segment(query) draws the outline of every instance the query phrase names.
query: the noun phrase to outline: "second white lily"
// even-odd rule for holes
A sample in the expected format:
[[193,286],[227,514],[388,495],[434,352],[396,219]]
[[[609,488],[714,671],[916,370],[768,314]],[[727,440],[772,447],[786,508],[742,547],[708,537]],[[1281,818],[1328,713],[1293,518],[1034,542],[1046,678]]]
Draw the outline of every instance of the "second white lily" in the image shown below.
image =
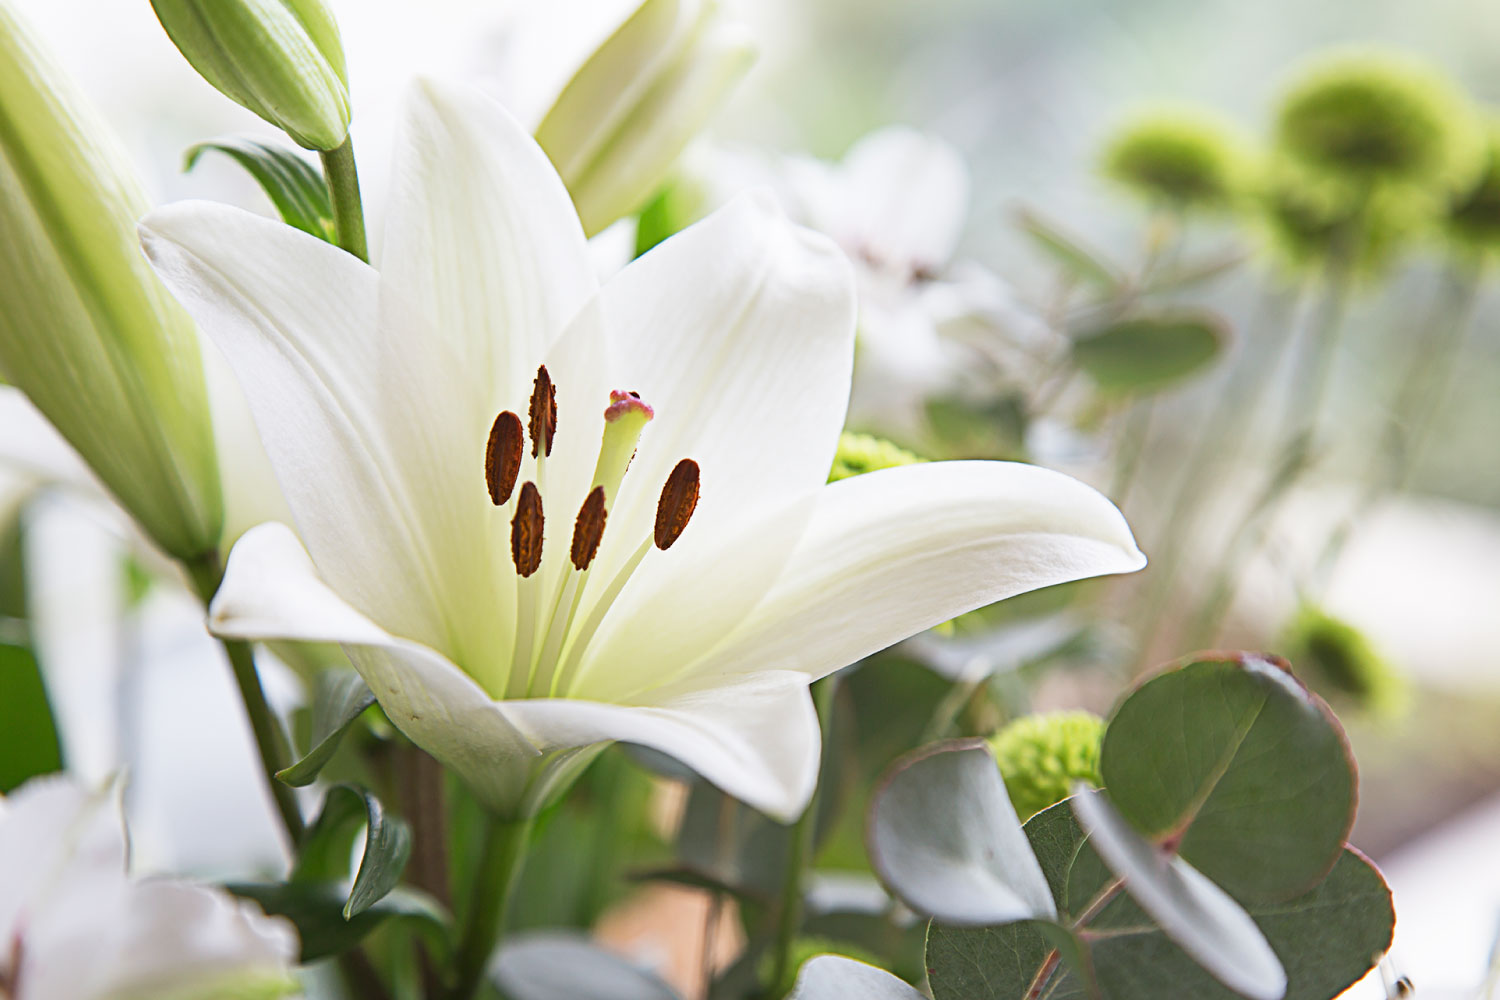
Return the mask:
[[882,471],[824,487],[847,407],[854,337],[853,277],[831,241],[790,224],[766,198],[745,197],[673,238],[597,289],[580,224],[554,168],[526,132],[488,98],[425,83],[409,107],[380,270],[294,229],[224,206],[186,203],[154,212],[141,227],[151,261],[237,368],[296,520],[297,533],[274,523],[251,530],[233,551],[210,625],[221,636],[340,641],[394,723],[501,810],[516,808],[508,772],[516,759],[622,739],[670,753],[734,795],[778,817],[802,810],[817,779],[819,732],[807,687],[812,680],[956,614],[1032,588],[1143,565],[1122,515],[1093,489],[1039,467],[989,462],[933,463]]

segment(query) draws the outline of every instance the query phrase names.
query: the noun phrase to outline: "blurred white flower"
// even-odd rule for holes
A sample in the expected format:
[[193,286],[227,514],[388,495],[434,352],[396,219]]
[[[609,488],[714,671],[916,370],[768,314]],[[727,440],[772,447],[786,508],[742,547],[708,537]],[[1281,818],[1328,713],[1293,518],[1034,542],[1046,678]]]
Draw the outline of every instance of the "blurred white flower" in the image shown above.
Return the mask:
[[881,471],[824,487],[846,412],[855,308],[847,262],[828,239],[793,226],[763,198],[743,198],[633,263],[599,290],[576,215],[548,158],[505,111],[479,94],[426,84],[412,98],[380,271],[300,231],[220,205],[186,204],[155,211],[142,225],[148,256],[237,367],[307,549],[282,525],[253,528],[235,549],[210,622],[221,635],[342,642],[394,723],[501,809],[516,806],[513,762],[618,739],[673,754],[741,799],[780,817],[799,813],[815,784],[819,734],[807,689],[811,680],[961,612],[1040,585],[1138,568],[1143,561],[1119,512],[1089,487],[1039,468],[1001,463],[931,463]]
[[290,971],[299,947],[292,926],[220,891],[180,881],[132,879],[127,873],[126,835],[115,788],[86,792],[68,778],[32,780],[0,803],[0,969],[0,994],[12,1000],[212,1000],[226,996],[272,998],[297,991]]

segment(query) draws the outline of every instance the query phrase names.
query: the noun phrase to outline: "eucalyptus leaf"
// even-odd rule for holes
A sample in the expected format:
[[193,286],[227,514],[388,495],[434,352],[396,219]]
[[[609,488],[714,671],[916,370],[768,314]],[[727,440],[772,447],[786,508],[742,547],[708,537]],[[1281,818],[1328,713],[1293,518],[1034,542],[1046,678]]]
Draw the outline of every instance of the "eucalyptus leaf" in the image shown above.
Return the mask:
[[1178,313],[1125,319],[1077,336],[1072,345],[1073,362],[1105,393],[1115,395],[1146,394],[1161,391],[1205,369],[1219,356],[1227,338],[1221,320],[1205,314]]
[[430,897],[404,887],[397,888],[366,909],[347,919],[343,916],[351,890],[350,883],[331,881],[293,881],[282,883],[233,883],[223,887],[232,894],[255,901],[269,915],[285,917],[296,926],[301,943],[300,962],[310,962],[341,953],[357,945],[371,932],[388,919],[414,920],[426,933],[429,946],[445,940],[448,917]]
[[981,740],[959,740],[923,748],[898,761],[885,776],[871,803],[867,850],[876,873],[894,894],[913,909],[952,924],[991,924],[1037,917],[1051,918],[1057,913],[1048,886],[1018,819],[993,756]]
[[1031,210],[1023,209],[1017,213],[1018,225],[1034,244],[1063,268],[1070,277],[1111,290],[1117,289],[1121,282],[1116,270],[1099,255],[1086,249],[1050,222]]
[[1080,788],[1070,801],[1081,828],[1089,835],[1091,845],[1124,884],[1124,888],[1164,933],[1218,980],[1249,1000],[1280,1000],[1287,988],[1287,974],[1257,925],[1236,901],[1186,862],[1142,838],[1110,804],[1104,793]]
[[361,677],[353,670],[329,669],[318,674],[312,709],[312,732],[310,749],[300,760],[277,773],[276,777],[288,785],[299,787],[311,784],[332,757],[348,729],[375,701],[375,697]]
[[902,980],[883,970],[862,962],[834,955],[821,955],[813,958],[804,964],[788,1000],[924,1000],[924,995]]
[[378,800],[367,790],[348,785],[336,785],[329,789],[319,816],[304,836],[291,878],[295,882],[334,879],[347,874],[353,833],[363,824],[365,831],[363,854],[343,910],[344,920],[352,919],[375,904],[398,884],[411,853],[412,841],[410,828],[403,819],[387,815]]
[[272,202],[285,223],[328,242],[336,242],[336,232],[328,188],[320,171],[292,150],[251,138],[230,136],[206,141],[190,148],[185,155],[184,171],[191,171],[206,151],[216,151],[229,156],[252,176]]
[[509,1000],[680,1000],[675,990],[653,973],[599,947],[580,934],[561,932],[529,932],[510,937],[494,956],[489,967],[490,978]]
[[1226,653],[1171,669],[1147,681],[1120,704],[1108,724],[1101,751],[1101,774],[1114,806],[1146,838],[1178,837],[1178,854],[1217,884],[1239,899],[1286,898],[1305,892],[1327,873],[1339,857],[1354,817],[1356,780],[1353,760],[1345,736],[1324,703],[1298,682],[1280,662],[1254,653]]

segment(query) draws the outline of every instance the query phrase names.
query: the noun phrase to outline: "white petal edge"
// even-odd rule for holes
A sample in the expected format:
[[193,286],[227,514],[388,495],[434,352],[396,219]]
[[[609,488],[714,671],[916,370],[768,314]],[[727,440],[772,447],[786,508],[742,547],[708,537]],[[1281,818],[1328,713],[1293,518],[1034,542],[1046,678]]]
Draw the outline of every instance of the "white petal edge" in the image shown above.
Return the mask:
[[821,955],[811,959],[803,966],[788,1000],[925,1000],[925,995],[902,980],[886,971],[855,960],[835,955]]
[[1168,857],[1137,833],[1115,809],[1104,794],[1079,785],[1069,801],[1080,826],[1089,836],[1089,843],[1124,884],[1127,892],[1161,927],[1164,933],[1221,983],[1250,1000],[1279,1000],[1286,993],[1287,979],[1283,966],[1253,919],[1226,892],[1179,857]]
[[638,743],[674,757],[726,792],[777,819],[790,822],[804,810],[815,786],[819,764],[820,734],[805,675],[789,671],[765,670],[719,684],[653,692],[651,704],[621,705],[562,699],[505,702],[507,716],[541,748],[575,746],[610,740]]
[[[611,680],[641,677],[640,664],[680,664],[680,676],[735,675],[769,667],[799,670],[815,679],[956,615],[1030,590],[1089,577],[1135,571],[1146,564],[1121,513],[1096,490],[1060,473],[1020,463],[966,461],[921,464],[879,471],[837,482],[745,529],[730,543],[675,564],[673,580],[637,606],[616,607],[611,631],[599,637],[580,669],[579,693],[615,700],[625,696]],[[675,679],[671,671],[658,667],[663,684]]]

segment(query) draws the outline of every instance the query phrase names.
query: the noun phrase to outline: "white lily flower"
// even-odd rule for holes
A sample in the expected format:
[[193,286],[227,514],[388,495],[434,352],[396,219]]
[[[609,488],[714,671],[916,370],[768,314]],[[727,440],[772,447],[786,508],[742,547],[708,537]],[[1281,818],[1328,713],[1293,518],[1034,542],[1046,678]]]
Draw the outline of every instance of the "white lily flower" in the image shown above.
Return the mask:
[[188,203],[157,210],[141,224],[148,256],[237,369],[301,535],[275,523],[251,529],[234,549],[209,624],[222,636],[342,642],[394,723],[500,809],[516,808],[513,772],[529,758],[621,739],[676,756],[731,793],[777,817],[798,814],[816,782],[819,734],[807,687],[812,680],[959,613],[1038,586],[1139,568],[1144,562],[1120,513],[1089,487],[1037,467],[989,462],[931,463],[883,471],[824,486],[844,419],[852,365],[854,306],[848,263],[828,239],[791,225],[765,197],[744,197],[653,250],[598,289],[579,222],[557,173],[525,130],[483,95],[425,83],[410,102],[380,270],[288,227],[224,206]]
[[11,1000],[210,1000],[227,996],[272,998],[297,991],[290,970],[299,949],[293,926],[223,892],[179,881],[128,878],[125,834],[116,789],[87,793],[67,778],[34,779],[0,803],[0,968],[0,994]]
[[936,393],[954,391],[977,364],[999,369],[1008,379],[1023,382],[1038,369],[1037,359],[1063,344],[1036,315],[1020,304],[1005,281],[975,262],[953,260],[969,211],[969,173],[958,151],[938,138],[904,127],[889,127],[872,132],[854,144],[840,164],[795,157],[786,165],[786,182],[805,222],[833,237],[854,262],[860,287],[859,345],[851,423],[911,434],[919,425],[923,400]]

